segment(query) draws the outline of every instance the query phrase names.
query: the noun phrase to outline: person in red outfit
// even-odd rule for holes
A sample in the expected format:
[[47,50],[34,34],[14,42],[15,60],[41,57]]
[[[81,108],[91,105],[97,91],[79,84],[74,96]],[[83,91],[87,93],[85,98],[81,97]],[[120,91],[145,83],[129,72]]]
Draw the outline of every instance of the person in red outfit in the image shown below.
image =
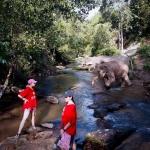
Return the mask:
[[29,79],[28,82],[28,84],[25,89],[21,91],[18,95],[18,97],[22,99],[24,101],[22,110],[23,112],[23,117],[19,127],[18,133],[15,137],[15,138],[19,138],[21,132],[23,127],[24,127],[25,122],[31,112],[31,118],[32,116],[31,120],[32,126],[33,129],[37,129],[35,127],[35,120],[36,110],[37,104],[36,95],[34,90],[34,86],[38,82],[33,79]]
[[60,126],[61,130],[60,129],[61,140],[59,141],[57,145],[63,150],[70,150],[68,149],[76,150],[76,144],[74,138],[74,137],[76,133],[76,126],[77,116],[76,107],[73,97],[73,93],[72,91],[68,91],[63,95],[64,99],[65,97],[66,105],[63,110],[62,114],[62,118]]

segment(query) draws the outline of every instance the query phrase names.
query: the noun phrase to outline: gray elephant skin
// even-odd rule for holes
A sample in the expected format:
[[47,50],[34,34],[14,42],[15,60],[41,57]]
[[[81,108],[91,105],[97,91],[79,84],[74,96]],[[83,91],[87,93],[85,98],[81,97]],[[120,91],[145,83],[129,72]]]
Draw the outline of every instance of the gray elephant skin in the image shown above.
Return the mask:
[[116,81],[117,80],[119,80],[121,83],[121,87],[125,87],[126,82],[128,85],[132,85],[131,81],[130,81],[128,76],[129,68],[125,63],[118,61],[111,61],[107,62],[102,62],[98,64],[95,65],[95,67],[90,66],[89,71],[94,73],[94,77],[92,79],[92,86],[94,87],[95,80],[100,77],[102,77],[104,79],[105,85],[106,87],[110,88],[112,83]]
[[93,65],[91,66],[95,67],[96,63],[99,63],[103,61],[103,62],[116,61],[120,61],[124,63],[128,66],[130,65],[130,61],[129,57],[120,55],[116,56],[108,56],[100,55],[102,56],[87,57],[85,57],[83,61],[82,66],[88,66]]

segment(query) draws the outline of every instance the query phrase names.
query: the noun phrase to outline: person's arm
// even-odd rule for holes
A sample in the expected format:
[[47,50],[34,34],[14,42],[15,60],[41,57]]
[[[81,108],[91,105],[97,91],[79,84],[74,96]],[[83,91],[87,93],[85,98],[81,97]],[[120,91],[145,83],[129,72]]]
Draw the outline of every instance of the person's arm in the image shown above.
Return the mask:
[[18,96],[18,97],[24,101],[25,101],[25,104],[28,100],[25,98],[28,92],[28,91],[27,87],[26,89],[19,93]]
[[69,121],[66,125],[67,126],[64,126],[63,130],[65,131],[71,124]]
[[17,96],[22,99],[24,101],[28,101],[28,100],[20,95]]
[[63,133],[64,132],[66,132],[64,131],[68,129],[67,128],[72,124],[69,122],[64,126],[65,127],[61,129],[60,132],[61,136]]

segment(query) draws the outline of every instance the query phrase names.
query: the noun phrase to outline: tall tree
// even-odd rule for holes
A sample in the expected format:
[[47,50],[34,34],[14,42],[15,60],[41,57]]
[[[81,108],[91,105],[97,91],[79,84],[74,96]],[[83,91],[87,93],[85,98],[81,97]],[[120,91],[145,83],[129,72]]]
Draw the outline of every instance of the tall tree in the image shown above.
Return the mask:
[[[124,30],[128,30],[130,28],[129,24],[132,19],[132,14],[128,6],[129,2],[129,1],[123,0],[119,0],[111,1],[113,0],[108,1],[104,0],[102,2],[101,10],[100,8],[103,17],[107,20],[105,21],[110,21],[113,25],[114,28],[118,28],[118,48],[123,51],[123,32]],[[118,14],[115,13],[118,12]],[[118,22],[118,26],[117,24]]]
[[[48,48],[46,44],[46,38],[45,33],[49,30],[54,28],[58,18],[62,16],[69,17],[77,15],[74,10],[74,6],[67,0],[62,0],[61,2],[57,0],[53,1],[46,0],[26,0],[22,1],[18,0],[2,0],[0,4],[1,9],[0,10],[0,28],[1,26],[0,33],[0,54],[1,52],[0,60],[0,64],[5,62],[8,73],[7,77],[5,81],[1,81],[2,83],[6,83],[2,91],[4,91],[9,82],[10,77],[12,77],[12,72],[14,76],[17,69],[21,75],[27,74],[29,77],[33,72],[38,71],[38,72],[43,70],[42,64],[44,64],[43,59],[44,55]],[[13,80],[10,81],[13,82]]]
[[130,32],[131,33],[136,34],[138,36],[146,36],[150,34],[150,25],[149,27],[150,21],[150,1],[148,0],[142,1],[144,0],[133,0],[135,1],[131,1],[130,6],[130,8],[132,12],[135,16],[133,19],[133,22],[132,20],[131,24],[133,28]]

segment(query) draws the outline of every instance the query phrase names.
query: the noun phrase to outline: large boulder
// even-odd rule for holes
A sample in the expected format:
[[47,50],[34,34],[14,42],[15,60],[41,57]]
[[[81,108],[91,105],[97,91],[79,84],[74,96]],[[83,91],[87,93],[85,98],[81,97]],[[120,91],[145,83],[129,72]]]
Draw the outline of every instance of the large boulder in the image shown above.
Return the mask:
[[140,129],[140,130],[135,132],[121,143],[121,145],[114,149],[117,150],[150,150],[150,133],[149,129]]
[[44,123],[40,125],[43,127],[45,127],[50,129],[54,127],[55,126],[51,123]]
[[58,104],[58,102],[59,102],[57,98],[53,96],[46,96],[46,101],[53,104]]
[[53,150],[53,145],[55,142],[57,138],[58,137],[51,137],[53,133],[53,131],[44,131],[42,132],[36,133],[32,133],[24,135],[22,135],[17,139],[13,136],[14,137],[9,137],[1,143],[0,144],[0,150],[30,150]]
[[87,133],[85,137],[86,137],[84,148],[84,150],[111,150],[118,146],[122,141],[125,138],[131,134],[131,132],[134,132],[130,130],[131,131],[122,131],[111,129],[102,129],[100,130],[95,131],[88,133]]
[[40,132],[35,135],[36,140],[37,139],[41,138],[45,138],[45,139],[50,137],[53,133],[53,131],[42,131],[44,132]]

